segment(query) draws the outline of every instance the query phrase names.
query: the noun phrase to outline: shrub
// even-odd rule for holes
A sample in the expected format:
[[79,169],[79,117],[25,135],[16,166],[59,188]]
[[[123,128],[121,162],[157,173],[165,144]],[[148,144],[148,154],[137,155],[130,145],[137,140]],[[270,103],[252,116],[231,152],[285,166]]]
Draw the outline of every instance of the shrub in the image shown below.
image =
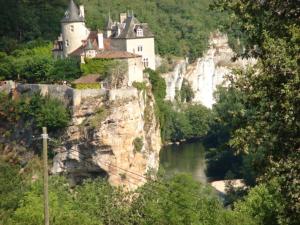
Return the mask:
[[99,83],[79,83],[77,84],[72,84],[72,87],[76,89],[101,89],[101,84]]
[[[49,197],[50,219],[50,224],[57,225],[78,225],[82,224],[87,225],[98,225],[102,224],[101,222],[87,211],[83,210],[75,204],[67,182],[63,177],[53,176],[49,178]],[[41,180],[38,180],[32,185],[30,190],[25,195],[19,208],[15,212],[12,217],[7,224],[10,225],[35,225],[43,223],[43,186]]]
[[150,69],[146,69],[145,72],[149,74],[149,79],[152,85],[152,91],[155,97],[155,100],[158,101],[163,101],[166,95],[166,84],[164,78],[161,77],[159,73]]
[[143,139],[139,137],[138,137],[133,140],[134,152],[141,152],[142,149],[144,144],[143,141]]
[[96,128],[101,126],[101,122],[107,117],[108,113],[107,109],[103,107],[102,107],[100,108],[99,108],[94,116],[90,119],[88,121],[92,127]]
[[186,79],[184,79],[182,85],[180,92],[181,100],[181,102],[191,102],[194,97],[194,93],[192,89],[190,84],[189,83]]
[[66,127],[70,119],[70,116],[65,106],[58,100],[57,99],[45,98],[44,103],[37,111],[37,114],[35,115],[35,119],[37,127],[40,128],[45,126],[46,127],[50,130],[54,130]]
[[78,78],[81,76],[80,63],[78,60],[72,58],[68,58],[66,59],[60,59],[55,61],[53,65],[53,66],[49,72],[49,81],[53,82],[54,81],[60,81],[65,80],[70,81]]
[[108,77],[111,67],[112,67],[115,65],[115,61],[114,61],[110,59],[85,59],[85,64],[81,64],[81,68],[82,72],[84,75],[93,74],[99,74],[104,77],[101,78],[104,79],[107,77]]
[[53,99],[49,97],[44,97],[37,93],[30,97],[23,97],[19,100],[11,100],[7,95],[1,94],[0,97],[1,102],[0,111],[0,119],[5,120],[11,122],[16,122],[21,119],[31,124],[36,128],[40,128],[44,126],[48,127],[49,130],[52,131],[66,127],[70,119],[70,115],[68,109],[64,106],[62,102],[57,99]]
[[143,91],[147,89],[147,86],[145,82],[133,82],[132,86],[139,90],[139,91]]
[[22,199],[24,192],[25,187],[23,182],[19,174],[19,167],[15,166],[9,164],[4,162],[0,159],[0,199],[1,199],[0,204],[0,224],[6,224],[6,221],[8,217],[10,217],[13,212],[18,206],[20,200]]

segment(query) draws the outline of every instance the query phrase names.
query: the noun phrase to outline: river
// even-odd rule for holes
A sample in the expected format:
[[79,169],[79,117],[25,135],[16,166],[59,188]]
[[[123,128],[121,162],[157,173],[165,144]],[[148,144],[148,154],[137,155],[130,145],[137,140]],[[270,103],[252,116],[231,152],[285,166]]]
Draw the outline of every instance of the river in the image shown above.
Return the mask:
[[205,170],[206,166],[205,161],[205,148],[201,142],[195,142],[191,143],[184,143],[180,145],[173,145],[167,146],[162,149],[160,153],[160,165],[165,171],[167,176],[173,175],[177,173],[187,173],[192,175],[195,180],[202,182],[206,182],[207,178],[205,174]]

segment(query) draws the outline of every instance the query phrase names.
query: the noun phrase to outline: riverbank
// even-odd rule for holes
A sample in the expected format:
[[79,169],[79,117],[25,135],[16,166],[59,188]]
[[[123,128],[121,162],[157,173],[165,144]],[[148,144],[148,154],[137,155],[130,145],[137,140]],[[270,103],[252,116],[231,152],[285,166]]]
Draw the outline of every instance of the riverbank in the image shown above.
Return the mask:
[[163,147],[174,145],[189,144],[189,143],[202,142],[204,139],[204,137],[192,137],[194,138],[184,139],[180,140],[172,142],[172,141],[165,142],[163,143]]
[[244,188],[247,186],[243,183],[245,182],[241,179],[234,179],[230,180],[224,180],[214,181],[210,183],[212,187],[213,187],[219,192],[225,195],[226,194],[227,194],[226,186],[230,184],[233,188]]

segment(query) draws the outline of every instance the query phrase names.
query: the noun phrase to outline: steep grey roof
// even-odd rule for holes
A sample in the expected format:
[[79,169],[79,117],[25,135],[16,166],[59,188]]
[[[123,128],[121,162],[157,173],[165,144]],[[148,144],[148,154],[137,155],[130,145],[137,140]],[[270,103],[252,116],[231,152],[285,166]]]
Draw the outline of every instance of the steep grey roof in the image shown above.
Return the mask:
[[143,38],[145,38],[154,37],[153,33],[150,30],[148,24],[144,23],[140,23],[135,17],[131,16],[132,17],[127,17],[127,19],[125,21],[125,28],[122,30],[120,35],[114,38],[127,39],[136,38],[140,38],[142,37],[137,37],[136,31],[138,27],[142,28],[143,30]]
[[77,6],[74,2],[73,0],[70,0],[69,4],[68,9],[65,14],[65,17],[60,21],[64,23],[75,22],[84,22],[84,18],[80,16],[79,10]]

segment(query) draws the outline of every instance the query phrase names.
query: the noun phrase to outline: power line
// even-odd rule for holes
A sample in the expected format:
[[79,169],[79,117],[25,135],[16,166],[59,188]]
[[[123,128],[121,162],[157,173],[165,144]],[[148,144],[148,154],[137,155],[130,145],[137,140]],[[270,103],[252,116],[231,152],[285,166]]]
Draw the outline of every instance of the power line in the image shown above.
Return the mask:
[[[179,202],[177,202],[171,199],[167,199],[170,201],[174,203],[178,206],[183,209],[188,209],[195,213],[199,213],[195,209],[183,205]],[[148,178],[144,176],[128,170],[122,168],[112,164],[111,163],[106,163],[107,165],[112,166],[113,166],[127,172],[143,178],[147,180]],[[43,146],[46,145],[46,149],[47,151],[47,139],[54,141],[55,140],[50,139],[48,136],[46,129],[43,128],[43,136],[42,134],[43,142]],[[164,184],[156,180],[150,180],[161,185],[163,186],[161,187],[165,187],[165,190],[160,190],[168,194],[172,194],[172,190],[171,192],[166,186],[168,184]],[[74,150],[67,151],[69,150],[63,151],[58,152],[61,153],[67,153],[76,152],[79,154],[78,156],[80,159],[80,155],[87,156],[81,152],[78,151],[73,149]],[[48,211],[48,206],[47,208],[45,203],[45,224],[48,225],[47,220],[49,221],[49,215],[46,211],[46,208]],[[151,193],[159,194],[161,194],[153,189],[148,189],[146,185],[141,188],[143,188]],[[127,178],[127,182],[132,184],[136,186],[139,186],[139,184],[133,182],[128,179]],[[44,191],[45,201],[47,201],[46,197],[47,196],[48,199],[48,190],[47,190],[47,194],[45,196],[45,192]],[[111,174],[117,176],[121,176],[111,171],[110,172]],[[93,159],[89,156],[81,160],[91,159]],[[47,179],[48,179],[48,169],[46,172],[44,169],[44,173],[46,173],[47,171]],[[45,152],[47,153],[48,152],[43,150],[43,154],[45,158]],[[91,165],[91,162],[85,161],[85,163],[90,163]],[[198,199],[200,197],[198,196],[194,196]],[[48,180],[47,181],[47,189],[48,189]],[[135,179],[131,174],[131,178]],[[101,162],[103,160],[97,159]],[[194,195],[190,193],[192,197]],[[45,161],[44,159],[44,163],[45,165]],[[156,188],[158,188],[157,185]]]
[[[126,172],[134,175],[138,177],[140,177],[146,180],[149,180],[150,177],[145,176],[131,171],[120,167],[111,163],[111,162],[106,161],[101,159],[96,159],[99,161],[108,166],[111,166],[119,169]],[[80,155],[77,156],[82,160],[91,159],[92,159],[90,155],[87,155],[74,149],[72,150],[61,151],[60,153],[70,153],[75,152],[80,154],[84,156],[86,158],[80,158]],[[161,185],[165,186],[165,184],[164,184],[158,180],[156,180],[150,179],[150,180],[155,182]],[[190,195],[198,199],[201,196],[191,193],[190,194]],[[131,178],[141,181],[138,178],[134,177],[131,174]]]
[[[126,172],[134,175],[138,177],[140,177],[146,180],[149,180],[150,177],[145,176],[141,174],[136,173],[132,171],[125,169],[113,164],[112,163],[101,159],[96,159],[99,161],[105,164],[105,165],[114,167]],[[90,155],[87,155],[83,153],[78,151],[78,150],[73,149],[71,150],[62,151],[59,153],[66,153],[75,152],[80,154],[84,156],[86,157],[80,160],[91,159],[92,159]],[[157,182],[158,183],[162,185],[166,185],[161,182],[160,181],[151,179],[151,181]],[[200,198],[200,196],[191,193],[192,196],[196,198]],[[133,177],[131,178],[138,179],[134,177]]]
[[[170,201],[176,204],[181,208],[184,209],[188,209],[196,213],[198,213],[199,212],[190,207],[183,205],[179,202],[173,201],[175,200],[167,199]],[[161,189],[160,190],[168,194],[172,194],[172,191],[168,190],[165,184],[158,182],[154,180],[151,181],[153,181],[161,185],[166,188],[164,189],[165,190]],[[161,194],[159,192],[154,190],[155,189],[150,189],[146,186],[141,187],[148,191],[157,195],[157,194]],[[132,184],[136,186],[139,186],[139,184],[134,182],[127,179],[127,182]],[[111,174],[115,176],[120,176],[120,175],[114,172],[110,171]],[[86,163],[93,165],[91,162],[86,161]],[[156,186],[154,187],[158,188],[160,187]],[[134,178],[132,175],[131,176],[131,178]],[[64,152],[66,152],[65,150]],[[79,151],[78,153],[80,153]],[[86,157],[85,159],[87,159]]]

